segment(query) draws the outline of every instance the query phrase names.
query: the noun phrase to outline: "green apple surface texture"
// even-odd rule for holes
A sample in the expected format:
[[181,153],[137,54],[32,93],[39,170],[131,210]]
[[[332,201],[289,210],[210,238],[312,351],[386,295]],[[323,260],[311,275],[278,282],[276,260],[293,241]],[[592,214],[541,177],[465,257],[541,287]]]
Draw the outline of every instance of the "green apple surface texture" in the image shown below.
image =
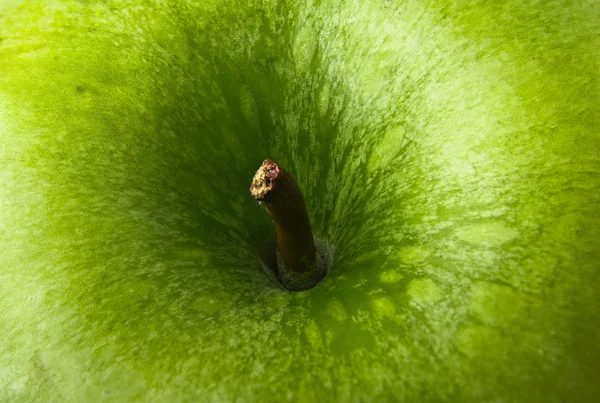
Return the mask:
[[[591,401],[600,394],[600,133],[600,6],[598,1],[517,1],[460,3],[449,1],[147,1],[1,0],[0,17],[0,401],[369,401],[513,401],[568,402]],[[303,191],[315,233],[331,245],[335,258],[328,279],[309,292],[285,293],[268,279],[256,255],[257,245],[274,231],[267,215],[248,193],[251,177],[264,158],[272,158],[293,173]]]

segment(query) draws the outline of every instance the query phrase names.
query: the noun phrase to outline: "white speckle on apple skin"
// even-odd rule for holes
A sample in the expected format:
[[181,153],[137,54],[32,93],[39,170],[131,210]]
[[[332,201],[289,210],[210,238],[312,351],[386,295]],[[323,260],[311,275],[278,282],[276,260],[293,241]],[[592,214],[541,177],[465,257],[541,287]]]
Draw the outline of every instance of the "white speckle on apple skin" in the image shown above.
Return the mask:
[[517,238],[520,233],[516,230],[506,226],[503,222],[495,221],[479,223],[460,228],[456,230],[457,237],[466,242],[473,245],[495,247],[509,242]]

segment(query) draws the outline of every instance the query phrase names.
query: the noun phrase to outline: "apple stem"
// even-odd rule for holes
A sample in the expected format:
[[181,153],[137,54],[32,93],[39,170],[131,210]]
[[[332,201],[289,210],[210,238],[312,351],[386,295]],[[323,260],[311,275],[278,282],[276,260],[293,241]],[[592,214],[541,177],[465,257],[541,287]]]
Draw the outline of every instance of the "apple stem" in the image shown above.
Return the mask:
[[293,291],[305,290],[314,287],[326,275],[326,270],[317,263],[317,252],[303,195],[295,179],[272,160],[266,159],[257,171],[252,181],[250,192],[253,197],[266,207],[267,212],[272,216],[276,234],[277,261],[276,276],[284,288]]

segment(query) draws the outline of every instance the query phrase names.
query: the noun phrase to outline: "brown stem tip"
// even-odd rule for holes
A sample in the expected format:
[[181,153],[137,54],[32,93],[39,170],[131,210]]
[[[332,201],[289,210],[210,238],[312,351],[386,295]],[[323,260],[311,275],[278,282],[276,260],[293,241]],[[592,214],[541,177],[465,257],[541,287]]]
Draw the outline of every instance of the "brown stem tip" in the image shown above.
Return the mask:
[[250,188],[250,192],[255,199],[263,202],[268,193],[273,191],[275,187],[275,183],[282,171],[280,167],[273,161],[269,159],[265,159],[253,178],[252,183]]
[[257,171],[251,183],[250,192],[255,199],[262,202],[273,219],[276,234],[277,250],[277,271],[276,275],[283,286],[290,290],[302,290],[314,287],[326,275],[326,269],[317,265],[316,249],[311,229],[310,222],[301,190],[293,177],[272,160],[266,159]]

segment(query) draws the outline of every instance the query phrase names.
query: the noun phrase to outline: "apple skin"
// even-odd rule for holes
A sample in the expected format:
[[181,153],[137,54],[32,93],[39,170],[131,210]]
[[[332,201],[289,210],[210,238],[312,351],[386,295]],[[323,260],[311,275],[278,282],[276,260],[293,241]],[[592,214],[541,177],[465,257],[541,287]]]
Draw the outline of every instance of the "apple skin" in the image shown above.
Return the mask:
[[[210,1],[192,5],[182,1],[47,1],[3,0],[0,4],[0,396],[1,401],[367,401],[593,401],[600,392],[600,319],[600,154],[598,2],[469,2],[309,1],[299,4],[271,1]],[[268,218],[246,192],[254,170],[268,156],[291,171],[303,189],[315,231],[332,245],[336,257],[327,280],[309,292],[288,293],[276,288],[262,272],[255,249],[272,231]]]

